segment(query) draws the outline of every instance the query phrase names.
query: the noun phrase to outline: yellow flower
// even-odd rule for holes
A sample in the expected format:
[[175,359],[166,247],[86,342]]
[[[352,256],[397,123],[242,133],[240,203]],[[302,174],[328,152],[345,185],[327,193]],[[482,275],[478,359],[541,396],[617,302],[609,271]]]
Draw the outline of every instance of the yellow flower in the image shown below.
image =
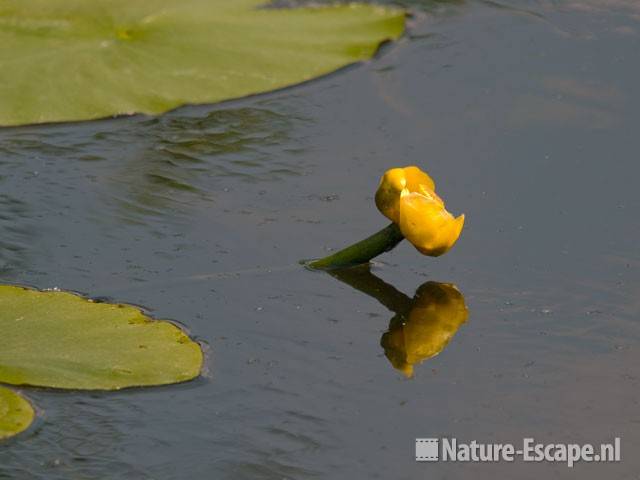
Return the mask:
[[423,255],[438,256],[447,252],[457,240],[463,228],[465,216],[461,215],[455,218],[446,210],[441,200],[435,198],[428,193],[410,193],[406,190],[402,190],[400,202],[400,219],[399,224],[400,230],[406,239],[414,245]]
[[388,218],[397,224],[405,238],[413,244],[421,253],[431,256],[438,256],[447,252],[457,240],[462,230],[464,223],[464,215],[454,218],[445,208],[444,202],[435,192],[435,185],[432,179],[416,166],[401,168],[395,168],[387,171],[382,178],[375,199],[378,209]]
[[415,166],[409,166],[402,168],[394,168],[387,171],[381,179],[375,198],[376,204],[380,212],[396,224],[399,222],[400,206],[400,194],[405,188],[411,192],[419,192],[423,187],[435,193],[435,184],[429,175]]
[[450,341],[463,323],[467,320],[468,312],[462,293],[452,284],[432,282],[427,282],[419,288],[413,300],[411,308],[406,317],[400,316],[392,320],[389,330],[382,336],[381,343],[387,357],[394,367],[408,377],[413,376],[413,366],[440,353]]

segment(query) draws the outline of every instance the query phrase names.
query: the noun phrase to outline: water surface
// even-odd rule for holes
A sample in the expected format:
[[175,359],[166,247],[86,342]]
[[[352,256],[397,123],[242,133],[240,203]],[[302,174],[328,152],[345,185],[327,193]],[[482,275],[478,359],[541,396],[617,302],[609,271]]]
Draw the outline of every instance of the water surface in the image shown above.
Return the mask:
[[[640,287],[638,163],[640,111],[640,6],[633,0],[542,0],[462,1],[452,2],[410,1],[414,14],[408,34],[374,60],[299,87],[215,106],[187,107],[158,118],[133,117],[78,124],[0,129],[0,270],[4,282],[64,288],[148,307],[156,317],[178,320],[207,348],[207,372],[201,380],[178,386],[113,393],[62,393],[30,389],[24,391],[41,409],[41,421],[26,434],[0,447],[0,479],[310,479],[531,478],[636,479],[640,464],[634,452],[640,447],[639,323]],[[388,303],[329,275],[300,269],[295,262],[362,238],[386,225],[372,201],[379,176],[390,166],[417,164],[431,172],[452,213],[468,215],[462,238],[449,254],[434,261],[403,244],[372,266],[368,282],[382,281],[408,302],[425,282],[453,283],[462,294],[470,315],[440,354],[415,366],[411,380],[394,368],[380,342],[395,316]],[[545,442],[601,443],[621,436],[623,461],[618,464],[579,464],[571,470],[561,464],[426,464],[413,461],[415,437],[452,436],[467,441],[519,442],[527,435]]]

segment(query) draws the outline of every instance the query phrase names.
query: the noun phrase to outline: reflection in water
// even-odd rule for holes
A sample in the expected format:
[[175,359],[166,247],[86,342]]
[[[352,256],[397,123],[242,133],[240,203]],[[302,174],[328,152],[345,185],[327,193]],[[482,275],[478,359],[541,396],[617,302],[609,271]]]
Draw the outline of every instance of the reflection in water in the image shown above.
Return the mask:
[[[202,118],[176,113],[143,122],[133,135],[132,143],[143,144],[144,148],[134,150],[117,165],[114,173],[110,175],[110,196],[115,197],[122,219],[134,223],[144,223],[148,218],[185,213],[196,197],[201,200],[209,200],[217,182],[228,177],[250,182],[278,180],[284,176],[300,174],[295,166],[272,155],[269,148],[287,143],[295,116],[282,114],[270,108],[215,109]],[[121,136],[123,132],[118,131],[116,136]]]
[[27,216],[27,208],[24,203],[6,194],[0,194],[0,232],[2,232],[0,239],[0,273],[5,278],[9,277],[25,268],[26,264],[27,245],[32,231],[24,224],[24,220]]
[[467,320],[468,312],[462,293],[452,284],[429,281],[421,285],[417,290],[413,298],[407,296],[371,273],[369,264],[357,267],[332,271],[331,275],[356,289],[373,297],[396,315],[391,319],[388,331],[381,337],[381,344],[392,366],[408,377],[413,376],[413,366],[437,355],[444,349],[460,327]]
[[420,286],[411,302],[410,310],[406,316],[402,314],[396,315],[390,322],[389,330],[383,335],[381,342],[387,357],[395,368],[401,371],[408,377],[413,376],[413,366],[440,353],[446,346],[462,324],[466,321],[468,314],[463,295],[453,284],[427,282]]
[[66,393],[48,393],[44,391],[31,391],[30,394],[45,413],[38,421],[47,423],[43,429],[33,428],[28,432],[0,449],[0,479],[49,480],[127,478],[144,480],[153,478],[139,465],[113,453],[126,442],[128,433],[142,423],[144,408],[126,401],[126,396],[111,396],[107,402],[102,394],[79,393],[71,397]]
[[207,106],[183,108],[160,117],[150,119],[142,116],[73,124],[37,125],[0,131],[0,181],[10,178],[13,192],[3,190],[3,194],[11,194],[30,206],[36,203],[39,215],[44,215],[43,208],[50,207],[56,216],[62,211],[80,217],[88,210],[91,222],[108,223],[114,216],[119,224],[152,226],[154,233],[168,222],[180,223],[192,213],[194,206],[217,200],[220,194],[240,184],[280,181],[284,178],[302,175],[304,170],[298,153],[303,149],[292,135],[295,127],[307,121],[289,107],[283,108],[277,100],[252,101],[250,107]]

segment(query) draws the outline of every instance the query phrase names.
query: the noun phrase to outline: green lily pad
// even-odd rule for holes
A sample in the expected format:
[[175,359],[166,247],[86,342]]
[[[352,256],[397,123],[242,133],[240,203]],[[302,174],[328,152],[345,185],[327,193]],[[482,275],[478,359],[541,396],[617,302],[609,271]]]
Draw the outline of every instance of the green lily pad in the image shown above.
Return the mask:
[[282,88],[329,73],[349,64],[370,58],[382,42],[400,37],[404,29],[404,14],[402,10],[370,5],[353,4],[285,9],[263,8],[264,0],[24,0],[18,1],[0,0],[0,125],[8,126],[35,123],[85,120],[132,113],[158,114],[185,104],[211,103]]
[[27,429],[31,424],[35,416],[34,410],[30,403],[17,393],[4,387],[0,387],[0,439],[5,439],[15,435]]
[[170,322],[153,320],[133,306],[94,302],[74,294],[60,291],[40,291],[14,286],[0,286],[0,382],[15,385],[27,385],[67,389],[114,390],[128,387],[158,385],[182,382],[198,377],[202,368],[203,356],[200,346],[189,338],[182,330]]

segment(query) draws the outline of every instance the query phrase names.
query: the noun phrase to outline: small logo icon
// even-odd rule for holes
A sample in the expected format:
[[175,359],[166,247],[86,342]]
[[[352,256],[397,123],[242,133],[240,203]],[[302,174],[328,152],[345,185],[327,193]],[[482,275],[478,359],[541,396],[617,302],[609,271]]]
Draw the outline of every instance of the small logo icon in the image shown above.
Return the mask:
[[417,438],[415,445],[415,457],[416,461],[438,461],[439,447],[439,440],[435,438]]

